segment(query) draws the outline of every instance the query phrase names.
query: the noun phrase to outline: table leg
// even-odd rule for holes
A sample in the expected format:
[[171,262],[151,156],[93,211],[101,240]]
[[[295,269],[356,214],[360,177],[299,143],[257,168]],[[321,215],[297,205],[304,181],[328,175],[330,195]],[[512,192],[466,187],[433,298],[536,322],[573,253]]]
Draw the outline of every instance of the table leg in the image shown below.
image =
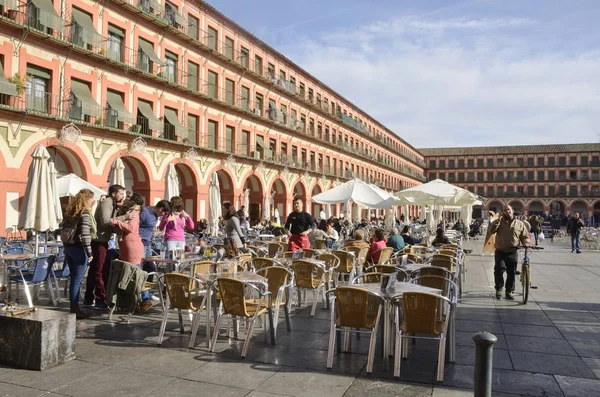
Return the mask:
[[207,286],[207,297],[206,295],[207,303],[206,326],[206,344],[210,349],[211,333],[211,324],[212,302],[212,286],[208,285]]
[[271,342],[274,346],[275,342],[275,334],[273,316],[273,312],[272,308],[269,308],[268,310],[269,322],[270,330]]
[[390,303],[386,300],[384,303],[384,325],[383,346],[383,350],[384,370],[387,370],[389,353],[390,352],[389,348],[390,330],[390,320],[389,311]]

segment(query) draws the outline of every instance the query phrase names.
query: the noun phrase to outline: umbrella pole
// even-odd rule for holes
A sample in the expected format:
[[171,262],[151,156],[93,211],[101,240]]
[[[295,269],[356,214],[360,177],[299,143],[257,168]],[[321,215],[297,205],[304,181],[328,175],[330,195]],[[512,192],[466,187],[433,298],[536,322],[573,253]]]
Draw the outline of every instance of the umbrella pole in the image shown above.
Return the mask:
[[35,255],[37,256],[39,253],[39,234],[37,232],[33,232],[35,233]]

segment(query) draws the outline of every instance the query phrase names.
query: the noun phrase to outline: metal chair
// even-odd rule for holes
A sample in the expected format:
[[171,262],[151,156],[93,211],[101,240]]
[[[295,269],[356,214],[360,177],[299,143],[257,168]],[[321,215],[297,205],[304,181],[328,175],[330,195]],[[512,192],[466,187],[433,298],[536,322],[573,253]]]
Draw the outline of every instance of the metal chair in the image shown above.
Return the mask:
[[276,335],[280,308],[283,307],[284,311],[287,330],[289,333],[291,330],[291,325],[289,311],[289,306],[291,293],[291,289],[293,285],[293,273],[284,267],[274,266],[261,269],[256,272],[268,279],[268,290],[271,294],[271,307],[273,310],[273,316],[274,326],[273,335],[276,339]]
[[[449,309],[451,303],[448,298],[434,294],[422,292],[405,292],[400,299],[396,299],[392,302],[396,307],[396,318],[403,321],[396,321],[396,335],[394,365],[394,377],[400,377],[401,363],[402,358],[407,358],[408,354],[408,339],[434,339],[439,341],[437,373],[436,377],[437,381],[443,381],[446,346],[446,337],[448,326],[450,316],[444,316],[440,319],[439,311],[441,302],[442,310]],[[425,334],[431,336],[415,336],[418,334]],[[400,317],[400,306],[402,306],[402,317]]]
[[268,257],[273,258],[277,257],[280,253],[284,251],[286,247],[281,243],[272,241],[267,243],[268,255]]
[[330,371],[333,365],[334,349],[337,331],[339,330],[344,332],[344,351],[348,351],[350,338],[348,337],[350,332],[370,334],[370,338],[367,365],[367,374],[372,373],[377,334],[377,330],[383,306],[383,302],[382,298],[375,294],[360,288],[349,286],[345,286],[328,291],[328,294],[335,291],[335,295],[332,299],[334,308],[331,312],[330,323],[330,330],[327,361],[327,367]]
[[250,268],[251,263],[252,259],[252,254],[246,253],[248,254],[243,254],[237,255],[239,256],[234,259],[237,261],[238,269],[242,269],[244,271],[248,271]]
[[323,303],[325,303],[325,285],[326,287],[325,276],[326,273],[324,268],[314,263],[301,260],[294,260],[291,266],[294,273],[294,284],[298,293],[298,306],[301,306],[301,291],[311,290],[314,294],[314,299],[311,311],[311,318],[315,315],[316,308],[320,291],[322,293]]
[[314,245],[314,249],[319,250],[323,250],[327,248],[327,240],[321,239],[317,239],[319,240],[315,240]]
[[261,269],[273,266],[279,264],[279,262],[272,258],[268,258],[264,257],[265,258],[256,258],[252,259],[251,264],[251,269],[256,272],[257,271]]
[[[52,266],[50,270],[51,283],[53,280],[58,303],[62,302],[60,291],[60,281],[64,280],[65,282],[63,294],[67,296],[69,285],[68,281],[70,277],[70,269],[65,260],[64,256],[57,256],[51,264]],[[55,269],[57,263],[62,263],[62,269]]]
[[361,271],[365,267],[367,254],[368,254],[369,247],[363,247],[349,246],[344,248],[345,251],[351,252],[354,254],[355,260],[355,266],[357,270],[360,269]]
[[334,278],[333,274],[340,265],[340,259],[333,254],[329,253],[323,253],[318,256],[318,259],[325,262],[327,288],[331,288],[334,283]]
[[306,258],[316,258],[320,253],[321,252],[314,249],[304,249],[302,250],[303,254],[303,257]]
[[350,284],[352,280],[357,274],[356,263],[356,257],[354,253],[349,251],[343,250],[335,250],[330,253],[339,258],[340,263],[337,270],[334,274],[336,285],[338,285],[340,279],[347,275],[348,277],[348,284]]
[[[267,291],[263,293],[254,285],[230,278],[217,278],[218,290],[222,298],[221,303],[221,309],[217,316],[210,351],[214,352],[219,331],[223,316],[238,317],[244,317],[249,320],[249,324],[245,340],[240,357],[245,358],[247,351],[249,342],[252,336],[255,321],[258,316],[266,314],[272,305],[271,300],[271,293]],[[258,298],[246,298],[246,292],[258,294]],[[265,341],[268,335],[265,331]]]
[[157,344],[161,345],[163,340],[170,309],[176,309],[179,313],[179,320],[181,332],[183,332],[183,318],[180,311],[189,311],[193,314],[191,336],[188,347],[192,349],[195,345],[195,340],[199,325],[200,319],[200,311],[206,308],[206,295],[199,296],[193,293],[198,284],[203,284],[200,280],[184,274],[176,273],[168,273],[163,276],[164,282],[167,292],[168,299],[165,305]]
[[[51,264],[55,259],[49,259],[53,256],[42,256],[33,260],[34,265],[30,272],[24,274],[21,266],[9,266],[8,268],[18,271],[19,276],[11,276],[8,278],[9,290],[9,296],[11,296],[12,283],[22,283],[24,287],[29,303],[31,303],[31,295],[29,290],[29,286],[35,286],[35,293],[34,297],[37,301],[38,291],[37,287],[41,285],[46,284],[53,305],[57,304],[54,294],[54,290],[50,278]],[[17,302],[19,298],[19,290],[17,286],[16,298]]]
[[293,258],[294,254],[294,251],[284,251],[280,253],[278,258],[285,259],[289,259]]
[[373,263],[373,265],[382,265],[390,259],[393,253],[393,248],[389,247],[388,247],[378,250],[379,253],[379,257],[377,263]]

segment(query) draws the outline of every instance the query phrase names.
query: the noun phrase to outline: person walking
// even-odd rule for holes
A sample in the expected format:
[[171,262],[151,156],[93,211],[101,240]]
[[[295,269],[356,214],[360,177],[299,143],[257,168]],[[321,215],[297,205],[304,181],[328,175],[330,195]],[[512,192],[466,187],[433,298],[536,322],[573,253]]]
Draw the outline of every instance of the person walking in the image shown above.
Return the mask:
[[94,202],[94,196],[93,192],[87,189],[81,189],[71,201],[66,208],[65,219],[61,224],[61,229],[65,228],[67,224],[73,225],[74,233],[74,238],[70,241],[64,241],[64,250],[65,260],[70,272],[69,290],[70,312],[75,313],[77,319],[81,319],[89,317],[79,308],[80,291],[86,268],[89,263],[93,259],[91,243],[93,238],[95,238],[96,228],[94,218],[91,213]]
[[580,232],[584,225],[583,221],[580,218],[580,214],[576,212],[574,216],[569,219],[567,226],[567,232],[571,237],[571,245],[572,249],[571,253],[575,252],[579,255],[581,253],[580,248]]
[[[505,298],[508,300],[514,300],[515,276],[516,269],[518,262],[518,252],[519,244],[527,248],[530,244],[529,233],[525,224],[514,216],[513,208],[509,205],[506,205],[503,210],[503,216],[493,221],[488,230],[486,238],[486,243],[495,233],[495,252],[494,256],[495,260],[494,274],[495,282],[496,298],[501,300],[503,287],[505,287]],[[505,285],[503,275],[505,271],[507,275]]]
[[533,215],[530,219],[529,222],[531,226],[531,231],[534,237],[535,241],[535,245],[538,246],[538,241],[539,235],[541,231],[541,221],[539,217],[537,215]]
[[116,214],[119,207],[125,196],[125,187],[118,185],[113,185],[109,187],[109,196],[102,200],[98,205],[94,216],[97,227],[96,237],[92,241],[91,246],[93,258],[91,262],[86,283],[86,290],[84,300],[84,305],[91,306],[95,303],[95,308],[100,309],[107,309],[106,301],[105,279],[108,273],[107,260],[107,256],[109,248],[109,243],[115,230],[112,222]]
[[285,224],[285,229],[288,230],[291,235],[288,242],[287,251],[295,251],[301,249],[310,249],[310,244],[308,234],[311,232],[314,225],[314,221],[311,215],[303,210],[303,202],[297,198],[294,201],[294,211],[290,214],[289,214]]
[[223,216],[225,223],[224,229],[226,234],[226,237],[230,239],[238,252],[245,248],[245,240],[243,230],[242,232],[240,221],[238,216],[233,205],[229,202],[225,202],[222,206],[222,210]]

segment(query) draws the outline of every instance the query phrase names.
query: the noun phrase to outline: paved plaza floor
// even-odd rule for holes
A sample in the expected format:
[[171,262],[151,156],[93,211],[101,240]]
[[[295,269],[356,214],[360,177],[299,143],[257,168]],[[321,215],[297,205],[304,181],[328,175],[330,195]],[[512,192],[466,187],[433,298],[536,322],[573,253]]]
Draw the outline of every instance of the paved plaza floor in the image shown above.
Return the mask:
[[516,301],[496,300],[493,295],[493,265],[491,257],[479,255],[483,241],[465,243],[474,252],[468,256],[468,269],[463,298],[457,310],[457,345],[456,363],[446,365],[444,383],[435,382],[436,344],[422,341],[410,345],[408,360],[403,361],[401,379],[395,381],[390,370],[384,370],[379,345],[373,375],[366,375],[367,338],[352,339],[351,353],[336,353],[332,372],[325,371],[330,313],[319,306],[316,316],[310,319],[310,308],[294,308],[291,333],[286,332],[284,323],[279,323],[277,345],[265,344],[261,329],[257,330],[244,361],[239,356],[243,341],[220,337],[214,355],[206,347],[202,326],[198,335],[196,349],[187,349],[190,331],[189,320],[183,334],[179,332],[175,313],[171,316],[164,343],[160,348],[156,344],[161,315],[158,311],[134,316],[130,325],[123,322],[124,316],[115,314],[111,323],[104,314],[77,323],[76,360],[41,373],[0,367],[0,396],[94,396],[103,397],[126,396],[218,396],[222,397],[329,396],[365,397],[376,396],[472,396],[475,354],[472,333],[489,330],[499,338],[494,350],[493,396],[554,396],[585,397],[600,396],[600,252],[571,253],[567,246],[545,242],[544,250],[531,253],[534,289],[528,305],[521,304],[518,287]]

